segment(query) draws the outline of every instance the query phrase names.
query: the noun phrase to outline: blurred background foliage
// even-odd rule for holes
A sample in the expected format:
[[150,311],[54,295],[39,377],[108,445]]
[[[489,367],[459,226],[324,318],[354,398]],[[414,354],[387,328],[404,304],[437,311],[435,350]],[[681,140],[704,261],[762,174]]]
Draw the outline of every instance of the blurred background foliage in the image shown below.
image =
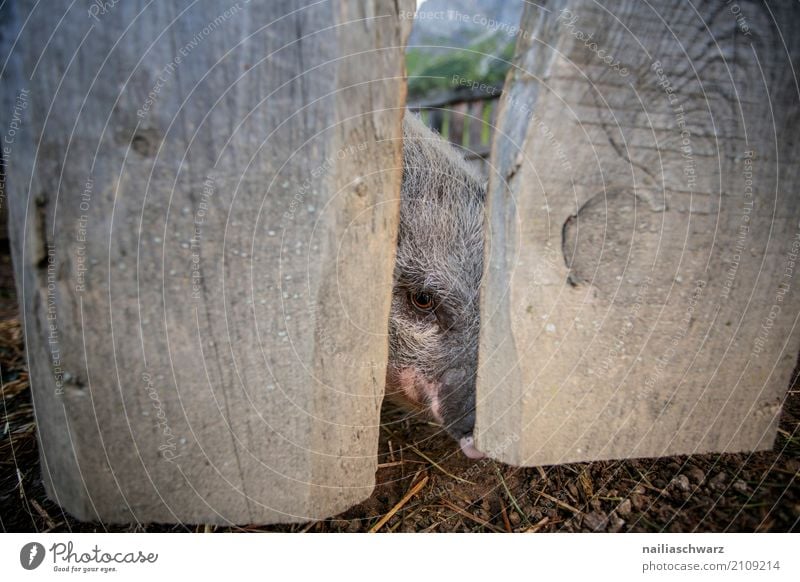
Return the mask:
[[491,86],[501,87],[513,56],[516,39],[515,31],[521,16],[523,2],[504,0],[428,0],[418,4],[417,13],[408,44],[406,61],[408,78],[408,98],[410,102],[428,99],[435,95],[444,94],[455,90],[451,79],[455,76]]

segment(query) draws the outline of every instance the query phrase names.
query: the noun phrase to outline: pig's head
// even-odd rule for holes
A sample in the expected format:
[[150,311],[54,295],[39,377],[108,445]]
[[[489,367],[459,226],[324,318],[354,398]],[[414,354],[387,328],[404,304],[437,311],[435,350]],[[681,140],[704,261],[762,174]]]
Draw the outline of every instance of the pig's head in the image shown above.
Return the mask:
[[406,114],[404,125],[404,158],[400,219],[389,330],[390,352],[386,391],[426,410],[459,442],[464,453],[473,459],[483,455],[475,448],[472,437],[475,421],[475,377],[477,369],[479,318],[479,288],[482,274],[484,191],[481,181],[451,145],[427,128],[411,114]]

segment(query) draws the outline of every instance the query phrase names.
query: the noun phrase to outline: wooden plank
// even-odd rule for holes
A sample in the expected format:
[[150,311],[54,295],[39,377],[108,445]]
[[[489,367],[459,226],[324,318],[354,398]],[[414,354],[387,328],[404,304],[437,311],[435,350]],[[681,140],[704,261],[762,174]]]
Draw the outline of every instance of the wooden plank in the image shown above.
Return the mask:
[[76,517],[111,522],[258,523],[299,521],[326,517],[361,501],[372,492],[387,350],[386,338],[400,183],[403,51],[408,25],[397,14],[411,6],[386,1],[314,3],[173,2],[153,4],[138,0],[114,4],[100,15],[62,0],[34,10],[34,1],[21,2],[1,20],[12,29],[30,16],[2,81],[6,106],[24,89],[29,99],[21,131],[8,159],[12,236],[42,454],[43,475],[48,494]]
[[467,142],[468,149],[472,151],[479,151],[481,144],[481,136],[483,128],[483,109],[487,101],[475,101],[468,104],[468,115],[470,119],[469,128],[469,136]]
[[466,125],[465,118],[467,110],[467,103],[456,103],[449,107],[449,115],[450,119],[449,126],[448,139],[454,144],[462,147]]
[[688,453],[759,450],[772,447],[781,403],[800,349],[798,284],[794,277],[800,241],[800,203],[793,190],[798,179],[797,88],[792,72],[800,54],[800,38],[788,31],[800,22],[797,3],[769,7],[742,1],[740,18],[716,2],[700,2],[693,11],[677,0],[655,4],[575,1],[527,5],[521,34],[510,84],[503,96],[492,157],[499,174],[490,175],[488,198],[488,254],[482,296],[481,362],[478,380],[477,447],[508,463],[530,465]]

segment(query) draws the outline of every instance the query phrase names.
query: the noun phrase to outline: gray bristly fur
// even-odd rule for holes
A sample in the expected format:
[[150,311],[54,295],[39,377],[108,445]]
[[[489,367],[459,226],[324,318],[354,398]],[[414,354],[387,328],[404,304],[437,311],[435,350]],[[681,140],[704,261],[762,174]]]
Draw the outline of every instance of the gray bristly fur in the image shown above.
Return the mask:
[[[475,378],[480,318],[478,301],[483,255],[484,187],[481,180],[454,147],[428,128],[415,116],[407,112],[404,119],[403,146],[404,159],[401,194],[401,209],[389,330],[390,350],[387,384],[389,393],[402,394],[418,405],[432,410],[433,414],[456,440],[471,435],[474,426]],[[420,312],[410,301],[410,293],[425,292],[434,296],[435,308],[431,313]]]

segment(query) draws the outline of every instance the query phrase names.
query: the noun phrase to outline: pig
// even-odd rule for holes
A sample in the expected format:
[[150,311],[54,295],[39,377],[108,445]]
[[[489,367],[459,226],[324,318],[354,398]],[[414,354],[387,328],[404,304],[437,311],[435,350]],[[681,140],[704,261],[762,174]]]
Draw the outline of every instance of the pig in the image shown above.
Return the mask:
[[467,458],[480,458],[484,455],[475,447],[473,436],[475,420],[475,386],[480,318],[479,309],[479,291],[483,268],[483,233],[485,186],[482,180],[453,146],[427,127],[413,114],[406,112],[403,125],[403,163],[399,225],[389,325],[389,359],[386,382],[388,396],[426,412],[456,440]]

